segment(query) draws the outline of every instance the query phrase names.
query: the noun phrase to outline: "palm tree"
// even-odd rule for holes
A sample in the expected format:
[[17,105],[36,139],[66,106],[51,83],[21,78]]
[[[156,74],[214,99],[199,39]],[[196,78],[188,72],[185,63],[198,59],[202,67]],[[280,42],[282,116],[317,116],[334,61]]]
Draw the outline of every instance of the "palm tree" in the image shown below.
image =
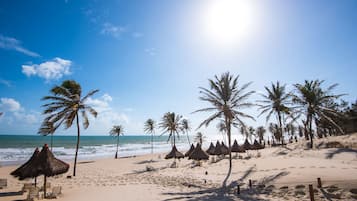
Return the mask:
[[47,121],[45,122],[43,122],[38,132],[38,134],[40,134],[46,136],[50,134],[51,136],[51,152],[53,148],[53,135],[55,131],[55,129],[53,123],[54,122]]
[[153,154],[153,136],[155,132],[155,121],[153,119],[149,119],[145,122],[144,127],[144,132],[152,134],[151,135],[151,154]]
[[277,81],[276,84],[272,83],[270,88],[265,86],[265,89],[267,94],[261,94],[261,96],[265,99],[263,100],[257,101],[265,105],[260,105],[260,108],[261,112],[259,116],[265,113],[268,113],[266,117],[266,121],[268,122],[271,116],[271,115],[275,114],[276,118],[276,119],[279,124],[280,133],[282,134],[281,138],[281,142],[283,146],[284,144],[283,128],[283,123],[284,115],[289,115],[291,109],[287,106],[291,103],[290,100],[290,94],[285,91],[285,85],[280,85],[279,81]]
[[238,80],[239,76],[234,77],[228,72],[223,74],[219,77],[216,75],[214,79],[209,79],[210,90],[200,86],[202,97],[201,95],[200,100],[210,103],[213,106],[195,111],[196,112],[213,112],[210,116],[199,125],[199,128],[205,125],[206,127],[214,120],[223,120],[224,122],[228,140],[229,154],[229,171],[227,177],[223,183],[224,186],[230,174],[232,166],[231,143],[231,127],[233,123],[241,126],[245,125],[241,118],[249,118],[254,120],[255,119],[251,116],[242,112],[241,109],[248,108],[254,105],[247,101],[250,95],[254,93],[254,91],[244,92],[251,83],[244,84],[240,88],[238,85]]
[[260,145],[262,142],[263,140],[264,142],[264,135],[266,131],[266,130],[263,126],[259,126],[256,130],[256,134],[258,135]]
[[270,123],[269,126],[269,131],[271,132],[273,139],[273,144],[275,144],[274,140],[280,141],[281,139],[281,133],[280,133],[281,131],[278,125],[274,123]]
[[89,124],[87,113],[88,112],[95,117],[97,116],[97,112],[91,107],[84,102],[93,95],[99,91],[97,90],[93,90],[83,97],[81,97],[82,92],[80,84],[72,80],[65,80],[60,86],[56,86],[51,89],[51,96],[46,96],[41,99],[43,100],[52,102],[42,105],[46,108],[43,112],[44,115],[47,115],[42,124],[43,125],[49,124],[53,124],[53,129],[55,133],[58,127],[64,123],[66,130],[72,126],[74,120],[76,121],[77,129],[77,141],[75,155],[74,163],[73,176],[77,175],[76,174],[76,168],[78,152],[80,140],[80,132],[79,117],[79,113],[81,113],[84,130],[88,128]]
[[119,125],[114,125],[116,126],[113,126],[109,133],[110,133],[111,136],[117,137],[117,144],[115,158],[116,159],[118,158],[118,154],[119,142],[119,136],[124,134],[124,130],[123,126]]
[[330,117],[338,117],[340,114],[335,110],[330,108],[324,107],[328,102],[337,100],[342,95],[335,95],[330,92],[338,85],[334,84],[326,88],[326,90],[322,89],[322,85],[324,81],[316,80],[311,81],[305,80],[304,84],[295,84],[296,92],[293,96],[293,100],[295,104],[299,107],[298,113],[305,114],[306,118],[306,124],[309,132],[310,142],[310,148],[313,148],[313,134],[312,123],[315,122],[316,127],[319,119],[323,119],[325,120],[335,127],[342,133],[344,132],[337,123]]
[[188,134],[188,130],[189,132],[191,128],[190,125],[189,121],[186,119],[182,119],[181,126],[182,126],[182,130],[185,134],[186,133],[187,138],[189,146],[190,145],[191,145]]
[[247,134],[251,142],[252,144],[253,142],[252,141],[252,137],[256,135],[255,133],[255,129],[251,126],[247,128],[249,129],[248,130]]
[[163,134],[165,133],[169,133],[168,140],[169,142],[171,139],[172,145],[173,146],[175,146],[176,140],[176,134],[178,138],[179,136],[179,132],[182,131],[182,123],[181,121],[182,117],[181,115],[177,115],[173,112],[169,112],[165,113],[160,123],[159,122],[159,127],[162,128],[163,132]]
[[205,137],[206,136],[203,136],[202,132],[197,132],[195,138],[195,142],[200,143],[198,144],[202,145],[203,141]]

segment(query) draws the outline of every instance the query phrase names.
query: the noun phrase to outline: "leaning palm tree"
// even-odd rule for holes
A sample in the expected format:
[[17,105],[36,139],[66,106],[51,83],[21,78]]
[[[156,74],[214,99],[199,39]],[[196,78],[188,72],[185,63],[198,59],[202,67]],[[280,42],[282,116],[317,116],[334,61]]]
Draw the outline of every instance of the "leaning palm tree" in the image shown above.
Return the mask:
[[119,125],[114,125],[116,126],[113,126],[109,133],[112,136],[117,137],[117,144],[115,158],[116,159],[118,158],[118,154],[119,142],[119,136],[124,134],[124,130],[123,126]]
[[186,133],[187,139],[188,140],[188,144],[191,145],[190,140],[188,134],[188,133],[190,130],[191,129],[189,121],[186,119],[182,119],[181,124],[182,124],[181,126],[183,133]]
[[149,119],[145,122],[144,127],[144,132],[151,134],[151,154],[153,154],[153,136],[155,132],[155,121],[153,119]]
[[[291,104],[290,97],[291,97],[289,93],[287,93],[285,89],[285,85],[280,85],[279,81],[277,81],[276,84],[272,83],[270,89],[269,87],[265,87],[266,93],[268,94],[261,94],[261,96],[265,99],[263,100],[257,101],[261,103],[264,105],[260,105],[260,108],[261,112],[259,116],[265,113],[268,113],[266,117],[266,121],[268,122],[271,116],[271,115],[275,114],[276,118],[276,119],[279,124],[280,133],[283,134],[283,129],[284,115],[290,115],[291,108],[288,107],[289,104]],[[284,145],[284,136],[281,136],[281,144]]]
[[338,117],[340,116],[339,112],[333,109],[324,106],[329,102],[334,101],[343,96],[343,94],[337,95],[332,94],[332,90],[339,85],[335,84],[328,86],[326,90],[322,89],[323,80],[315,80],[311,81],[305,80],[304,84],[295,84],[296,92],[293,96],[293,101],[299,108],[298,112],[306,116],[306,122],[310,139],[310,148],[313,149],[313,130],[312,125],[314,121],[316,127],[319,119],[323,119],[327,121],[331,125],[338,129],[342,134],[343,132],[340,126],[336,123],[332,117]]
[[240,126],[245,125],[241,118],[249,118],[254,120],[255,119],[251,116],[242,112],[241,110],[253,106],[253,104],[246,100],[255,92],[253,91],[245,92],[251,83],[244,84],[239,88],[238,81],[239,76],[235,77],[228,72],[223,74],[219,77],[216,75],[214,79],[209,79],[210,89],[200,87],[202,96],[201,95],[200,100],[207,102],[212,106],[195,111],[196,112],[213,112],[210,116],[199,125],[199,128],[205,125],[206,127],[214,120],[224,120],[225,127],[228,140],[229,154],[229,171],[226,178],[223,183],[224,187],[230,174],[232,167],[231,142],[231,129],[233,122]]
[[263,140],[264,142],[264,135],[266,131],[266,130],[263,126],[259,126],[258,128],[257,126],[256,133],[259,139],[259,142],[261,145]]
[[45,135],[43,136],[51,135],[51,142],[50,144],[51,148],[51,152],[53,148],[53,135],[55,131],[55,129],[53,123],[54,122],[47,121],[45,122],[43,122],[38,132],[38,134]]
[[70,128],[73,124],[74,121],[76,121],[77,131],[77,141],[75,155],[74,163],[73,176],[77,175],[76,174],[76,166],[79,146],[80,140],[80,135],[79,112],[81,115],[84,129],[88,129],[89,123],[87,111],[95,117],[97,116],[97,112],[91,107],[85,103],[87,99],[99,91],[97,90],[93,90],[83,97],[82,96],[82,90],[80,84],[72,80],[65,80],[60,86],[56,86],[51,89],[51,96],[46,96],[41,99],[43,100],[52,102],[43,105],[45,109],[42,114],[47,115],[43,121],[42,125],[53,124],[53,128],[54,132],[64,123],[66,129]]
[[167,133],[169,134],[168,139],[167,141],[171,141],[173,147],[176,143],[176,136],[179,137],[179,132],[182,131],[182,123],[181,121],[182,117],[181,115],[177,115],[173,112],[168,112],[166,113],[165,113],[160,123],[159,122],[159,127],[162,128],[163,132],[164,133],[162,134]]

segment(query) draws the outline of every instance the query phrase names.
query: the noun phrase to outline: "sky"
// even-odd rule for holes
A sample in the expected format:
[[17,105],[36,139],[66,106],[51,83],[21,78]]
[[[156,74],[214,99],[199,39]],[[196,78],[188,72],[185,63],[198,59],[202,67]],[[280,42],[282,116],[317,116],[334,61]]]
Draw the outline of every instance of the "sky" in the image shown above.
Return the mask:
[[[143,134],[143,123],[149,118],[159,121],[165,112],[175,112],[190,120],[192,128],[191,133],[197,132],[196,128],[209,114],[191,112],[209,105],[199,100],[199,87],[209,87],[207,80],[228,71],[235,75],[239,75],[239,85],[252,82],[248,89],[262,94],[264,87],[278,80],[292,90],[294,84],[313,79],[326,80],[324,87],[338,82],[335,93],[347,93],[343,98],[350,102],[357,100],[357,11],[357,2],[353,0],[289,0],[269,0],[265,1],[251,0],[179,0],[109,0],[105,1],[89,0],[58,0],[38,1],[2,0],[0,4],[0,111],[5,112],[0,118],[0,134],[36,134],[43,118],[42,97],[48,95],[51,88],[71,78],[81,84],[84,93],[94,89],[101,90],[86,102],[92,106],[100,113],[96,119],[91,118],[89,128],[82,131],[82,135],[107,135],[113,125],[122,124],[127,135]],[[247,124],[252,126],[267,125],[263,115],[254,121],[246,120]],[[217,135],[216,122],[209,127],[199,130],[208,135]],[[65,135],[75,135],[75,129],[61,130],[57,133]],[[260,113],[256,107],[244,111],[256,117]],[[255,94],[249,100],[253,102],[259,99],[259,95]]]

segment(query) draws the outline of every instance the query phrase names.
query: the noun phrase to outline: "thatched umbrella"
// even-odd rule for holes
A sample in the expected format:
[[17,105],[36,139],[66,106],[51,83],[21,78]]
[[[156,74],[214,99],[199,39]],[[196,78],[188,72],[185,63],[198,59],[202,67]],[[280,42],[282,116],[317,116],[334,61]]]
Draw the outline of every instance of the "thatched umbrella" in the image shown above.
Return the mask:
[[222,141],[221,146],[221,151],[223,155],[225,155],[229,154],[229,149]]
[[37,157],[25,166],[23,170],[22,169],[22,174],[19,176],[20,180],[27,178],[30,178],[35,177],[40,175],[44,175],[44,194],[46,197],[46,181],[47,177],[58,175],[67,172],[69,168],[69,164],[66,163],[54,157],[54,156],[47,146],[47,144],[45,144],[42,149],[41,152],[39,152]]
[[194,150],[195,148],[193,144],[192,143],[190,149],[186,152],[184,156],[186,157],[190,156],[190,155]]
[[214,155],[215,146],[214,146],[212,142],[211,142],[209,147],[206,151],[206,153],[208,153],[210,155]]
[[222,155],[221,145],[220,144],[218,140],[216,143],[216,144],[215,148],[212,154],[213,155]]
[[193,151],[189,156],[189,159],[198,160],[198,161],[201,160],[208,160],[209,158],[208,154],[204,151],[202,149],[200,144],[198,143],[196,147]]
[[38,158],[39,150],[40,149],[36,148],[33,154],[30,159],[18,168],[12,172],[10,174],[15,177],[19,177],[20,180],[22,180],[26,178],[35,178],[35,187],[36,185],[36,177],[38,176],[38,172],[33,167],[32,169],[33,165],[37,159]]
[[252,146],[248,141],[247,139],[246,139],[243,145],[243,148],[246,150],[252,150]]
[[165,159],[166,159],[176,158],[174,159],[178,158],[176,159],[184,158],[184,155],[180,152],[178,151],[175,145],[172,147],[172,149],[169,154],[168,153],[165,157]]
[[243,146],[239,146],[237,140],[234,140],[234,142],[231,148],[232,153],[233,152],[240,153],[244,153],[245,151],[244,147]]
[[252,149],[257,150],[265,148],[260,144],[259,144],[257,140],[254,140],[254,142],[252,146]]

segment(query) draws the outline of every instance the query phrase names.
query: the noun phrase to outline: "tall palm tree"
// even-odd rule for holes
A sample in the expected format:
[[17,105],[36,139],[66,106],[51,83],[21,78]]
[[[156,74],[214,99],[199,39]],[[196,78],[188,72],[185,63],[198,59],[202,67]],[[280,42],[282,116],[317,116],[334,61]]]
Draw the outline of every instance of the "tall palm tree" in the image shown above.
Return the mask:
[[177,115],[173,112],[168,112],[164,114],[160,123],[159,122],[159,127],[162,128],[163,132],[164,133],[162,134],[167,133],[169,134],[168,139],[169,142],[171,139],[172,145],[173,146],[175,146],[176,140],[176,136],[179,137],[179,132],[182,131],[182,123],[181,121],[182,117],[181,115]]
[[210,90],[200,86],[202,97],[201,95],[200,100],[207,102],[212,106],[195,111],[196,112],[213,112],[210,116],[199,125],[199,128],[205,125],[206,127],[214,120],[223,120],[225,125],[226,132],[228,140],[229,154],[229,171],[227,177],[223,183],[224,186],[230,174],[232,166],[231,143],[231,127],[234,122],[241,126],[245,124],[244,123],[241,118],[249,118],[254,120],[253,117],[241,111],[243,109],[253,106],[253,104],[246,100],[255,92],[253,91],[245,92],[251,83],[244,84],[239,88],[238,81],[239,76],[235,77],[228,72],[223,74],[219,77],[216,75],[213,79],[209,79]]
[[84,102],[93,95],[99,91],[97,90],[93,90],[83,97],[82,96],[82,90],[80,84],[73,80],[66,80],[59,86],[53,87],[50,91],[52,95],[43,97],[42,100],[51,101],[51,102],[43,105],[45,109],[42,114],[46,115],[42,125],[46,125],[46,121],[47,122],[53,125],[54,132],[64,123],[66,130],[72,126],[74,120],[76,121],[77,131],[77,141],[75,155],[74,163],[73,176],[77,175],[76,174],[76,168],[78,152],[80,140],[80,133],[79,116],[79,112],[81,115],[84,129],[88,129],[89,123],[87,111],[95,117],[97,116],[97,112],[91,107]]
[[203,132],[197,132],[195,138],[195,142],[199,143],[201,146],[205,137],[202,133]]
[[149,119],[145,122],[144,127],[144,132],[151,134],[151,154],[153,154],[153,136],[155,132],[155,121],[153,119]]
[[257,126],[256,133],[258,136],[260,145],[262,142],[263,140],[264,142],[264,135],[266,131],[266,130],[263,126],[259,126],[258,128]]
[[182,130],[185,134],[186,133],[187,138],[189,146],[190,144],[191,146],[190,140],[188,134],[188,133],[191,129],[189,121],[186,119],[182,119],[181,123],[182,125],[181,124]]
[[114,125],[110,131],[109,134],[112,136],[117,137],[117,144],[115,158],[116,159],[118,158],[118,154],[119,142],[119,136],[124,134],[124,129],[122,125]]
[[257,135],[255,133],[255,129],[251,126],[248,127],[248,132],[247,133],[249,138],[252,144],[252,140],[253,136]]
[[283,128],[284,128],[283,124],[284,120],[284,115],[289,115],[291,109],[287,105],[291,104],[290,97],[291,97],[289,93],[287,93],[285,89],[285,85],[281,85],[277,80],[276,84],[272,83],[270,88],[265,86],[266,94],[261,94],[264,100],[257,101],[259,102],[263,104],[264,105],[260,105],[260,108],[261,112],[259,116],[265,113],[267,113],[266,120],[268,122],[271,116],[271,115],[275,114],[276,118],[276,119],[279,124],[280,133],[282,134],[281,139],[282,146],[284,143]]
[[295,104],[299,107],[298,113],[305,114],[306,118],[306,123],[308,128],[310,140],[310,148],[313,148],[313,130],[312,126],[314,121],[316,127],[319,119],[324,119],[336,128],[342,133],[344,132],[337,123],[330,117],[337,117],[340,115],[339,112],[333,109],[325,107],[326,104],[331,101],[334,101],[341,97],[344,94],[336,95],[332,94],[332,90],[339,85],[335,84],[328,86],[326,90],[322,89],[323,80],[315,80],[311,81],[305,80],[304,84],[295,84],[296,92],[293,96],[293,100]]
[[47,121],[45,122],[43,122],[38,132],[38,134],[45,135],[43,136],[51,135],[51,143],[50,148],[51,146],[51,152],[53,148],[53,135],[55,131],[55,129],[53,123],[54,122]]

